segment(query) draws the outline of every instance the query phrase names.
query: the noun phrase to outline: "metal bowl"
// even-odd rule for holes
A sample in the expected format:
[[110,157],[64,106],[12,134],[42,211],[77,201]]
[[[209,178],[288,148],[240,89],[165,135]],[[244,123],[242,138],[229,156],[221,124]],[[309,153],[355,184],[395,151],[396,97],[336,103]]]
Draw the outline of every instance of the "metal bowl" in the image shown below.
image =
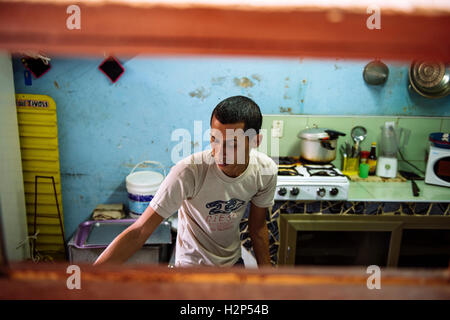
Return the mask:
[[441,98],[447,96],[450,92],[450,73],[449,66],[437,61],[413,61],[409,69],[409,79],[410,85],[416,92],[425,97],[430,98]]

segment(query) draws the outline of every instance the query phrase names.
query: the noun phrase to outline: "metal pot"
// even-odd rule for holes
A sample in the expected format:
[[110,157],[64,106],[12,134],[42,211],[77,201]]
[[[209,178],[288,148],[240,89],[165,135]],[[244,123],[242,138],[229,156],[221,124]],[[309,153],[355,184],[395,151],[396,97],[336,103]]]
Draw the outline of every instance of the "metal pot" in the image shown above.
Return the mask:
[[439,98],[447,96],[450,92],[450,73],[449,66],[441,62],[431,61],[413,61],[409,69],[409,76],[410,88],[412,88],[421,95],[428,98]]
[[336,154],[337,140],[339,136],[345,136],[345,133],[340,132],[328,129],[319,128],[315,127],[306,129],[301,131],[297,136],[300,140],[300,157],[308,161],[316,163],[328,163],[332,161],[336,158]]

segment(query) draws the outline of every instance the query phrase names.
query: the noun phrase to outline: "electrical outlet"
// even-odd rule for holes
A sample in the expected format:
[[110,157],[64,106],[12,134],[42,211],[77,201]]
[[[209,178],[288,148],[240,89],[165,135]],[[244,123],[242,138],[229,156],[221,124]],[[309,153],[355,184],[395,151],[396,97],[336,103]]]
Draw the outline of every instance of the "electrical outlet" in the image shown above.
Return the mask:
[[395,125],[395,122],[393,121],[389,121],[385,122],[385,128],[393,127],[394,129]]
[[284,124],[282,120],[273,120],[272,127],[271,133],[272,132],[271,136],[275,138],[281,138],[283,135],[283,126]]

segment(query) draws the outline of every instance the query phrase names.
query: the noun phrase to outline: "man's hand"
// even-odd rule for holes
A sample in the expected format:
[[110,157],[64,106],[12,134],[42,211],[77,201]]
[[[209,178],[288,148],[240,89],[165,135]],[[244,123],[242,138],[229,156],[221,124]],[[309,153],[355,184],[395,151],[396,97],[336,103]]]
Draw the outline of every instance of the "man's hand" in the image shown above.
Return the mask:
[[271,265],[269,249],[269,235],[266,222],[266,216],[267,208],[258,207],[252,203],[251,204],[248,223],[249,232],[258,265],[258,266]]
[[142,247],[147,239],[163,220],[163,218],[159,215],[158,215],[149,205],[142,215],[130,226],[115,238],[107,248],[103,252],[94,263],[94,265],[98,265],[108,263],[124,263],[136,252]]

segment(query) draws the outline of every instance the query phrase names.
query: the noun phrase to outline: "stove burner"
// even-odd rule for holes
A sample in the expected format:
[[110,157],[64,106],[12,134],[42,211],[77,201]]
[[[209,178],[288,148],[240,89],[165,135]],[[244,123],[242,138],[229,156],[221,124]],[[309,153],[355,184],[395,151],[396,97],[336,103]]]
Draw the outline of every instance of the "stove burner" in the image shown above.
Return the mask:
[[344,175],[337,172],[332,164],[325,166],[310,166],[304,165],[307,170],[307,171],[310,176],[324,176],[329,177],[344,176]]
[[292,165],[296,163],[297,161],[292,157],[285,156],[281,157],[273,157],[272,159],[279,165]]
[[324,171],[317,171],[319,172],[310,173],[311,176],[330,176],[333,174],[329,174],[332,172]]
[[300,173],[296,170],[296,166],[294,165],[295,166],[279,168],[278,171],[278,175],[283,176],[302,176],[304,175]]

